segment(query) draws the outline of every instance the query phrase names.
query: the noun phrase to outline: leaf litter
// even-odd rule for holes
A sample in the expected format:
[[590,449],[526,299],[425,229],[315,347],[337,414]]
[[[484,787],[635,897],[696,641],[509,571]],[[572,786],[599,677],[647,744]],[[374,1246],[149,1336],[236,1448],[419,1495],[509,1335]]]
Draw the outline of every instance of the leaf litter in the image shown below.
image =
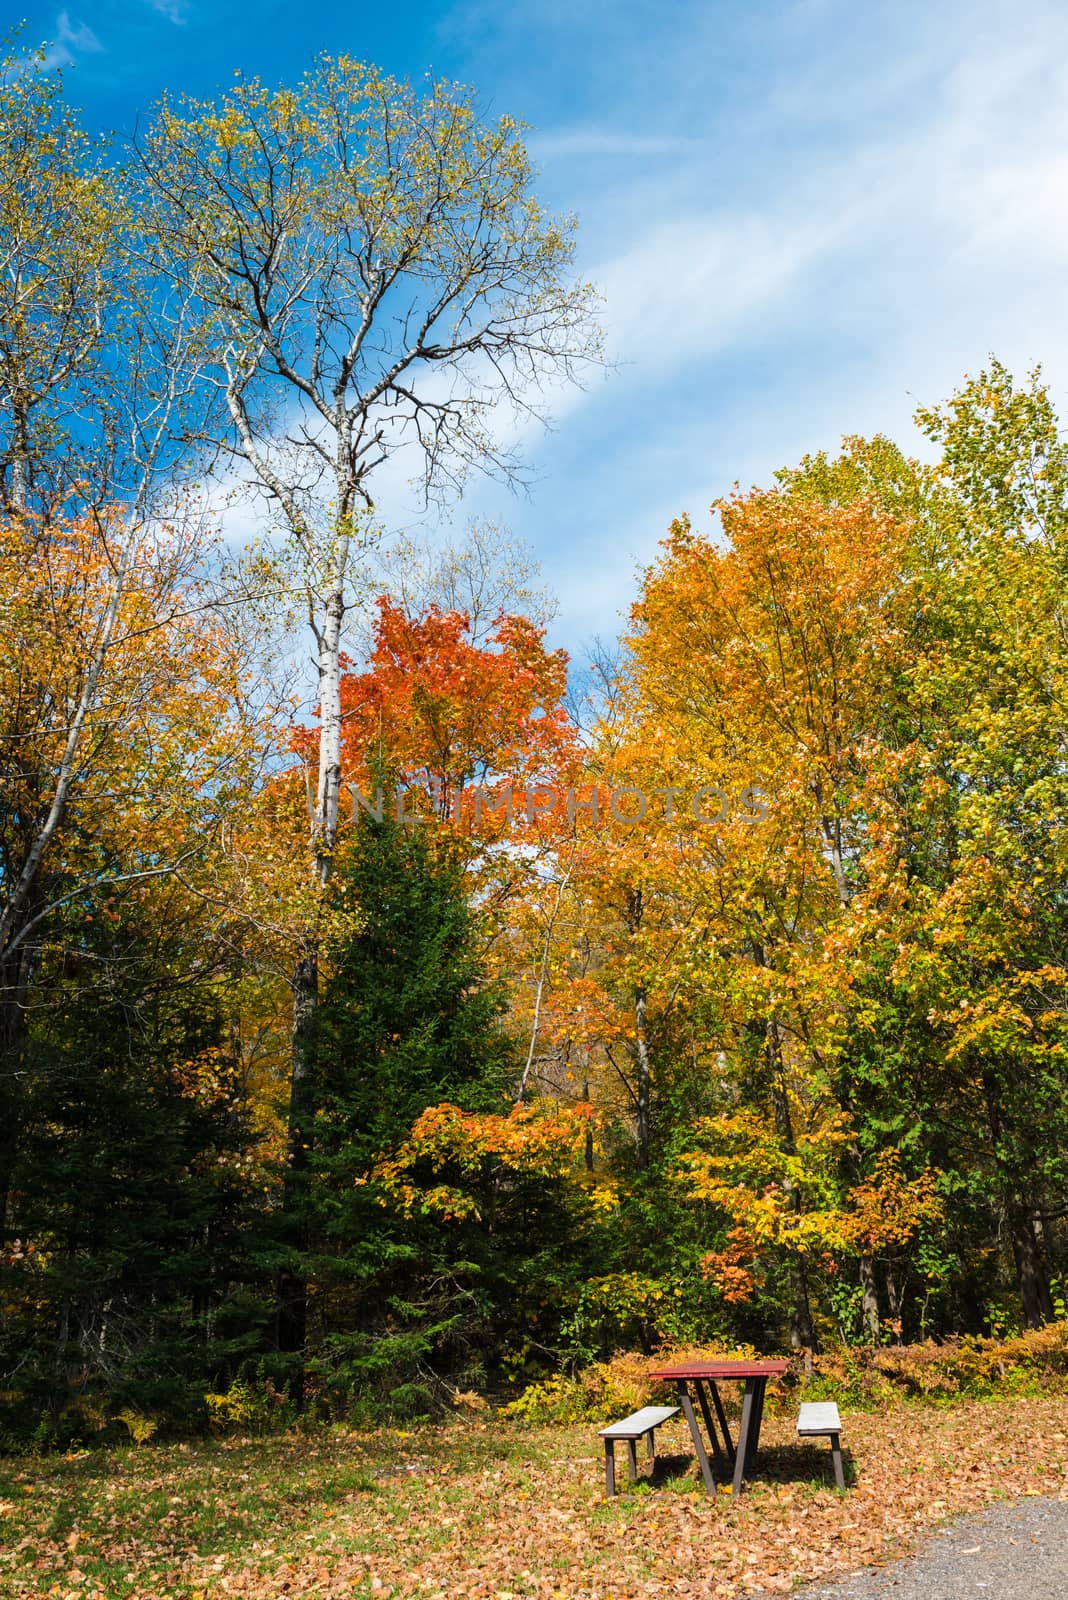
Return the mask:
[[336,1431],[10,1462],[0,1469],[0,1592],[12,1600],[283,1600],[358,1600],[643,1600],[649,1596],[718,1600],[788,1594],[798,1583],[829,1578],[907,1553],[921,1537],[952,1517],[1021,1495],[1068,1496],[1068,1397],[963,1402],[941,1409],[912,1405],[846,1416],[843,1437],[853,1485],[843,1494],[832,1488],[829,1452],[815,1444],[799,1445],[789,1419],[765,1420],[758,1476],[741,1499],[704,1493],[684,1426],[662,1429],[653,1481],[644,1465],[638,1483],[606,1501],[600,1445],[593,1426],[548,1429],[494,1421],[355,1435]]

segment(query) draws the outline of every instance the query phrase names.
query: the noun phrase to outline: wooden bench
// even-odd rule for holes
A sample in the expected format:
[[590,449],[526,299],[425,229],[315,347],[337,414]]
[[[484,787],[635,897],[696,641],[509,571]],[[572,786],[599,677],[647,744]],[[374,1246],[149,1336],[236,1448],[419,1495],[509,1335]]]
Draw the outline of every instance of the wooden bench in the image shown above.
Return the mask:
[[678,1414],[679,1407],[665,1406],[646,1406],[626,1418],[598,1431],[605,1445],[606,1494],[611,1498],[616,1492],[614,1447],[617,1440],[625,1440],[628,1446],[630,1480],[635,1480],[637,1473],[636,1442],[643,1437],[648,1438],[648,1452],[650,1459],[655,1459],[655,1447],[654,1436],[656,1428]]
[[840,1443],[841,1423],[837,1402],[808,1402],[801,1405],[796,1430],[801,1437],[816,1437],[825,1436],[830,1439],[835,1479],[839,1489],[846,1489]]

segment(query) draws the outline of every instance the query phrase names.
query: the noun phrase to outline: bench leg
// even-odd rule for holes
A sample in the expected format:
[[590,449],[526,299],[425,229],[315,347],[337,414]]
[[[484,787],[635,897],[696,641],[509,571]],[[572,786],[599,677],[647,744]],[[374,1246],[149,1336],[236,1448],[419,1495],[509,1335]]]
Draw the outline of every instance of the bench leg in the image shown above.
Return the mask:
[[651,1460],[655,1460],[655,1444],[654,1440],[655,1432],[655,1428],[649,1428],[647,1435],[647,1439],[648,1455]]
[[629,1474],[630,1480],[633,1481],[637,1478],[637,1462],[636,1441],[632,1439],[627,1441]]
[[846,1487],[845,1483],[843,1463],[840,1442],[840,1434],[834,1433],[830,1437],[834,1471],[837,1487],[843,1491]]
[[614,1442],[611,1438],[604,1441],[605,1449],[606,1496],[610,1498],[615,1496],[616,1492],[614,1446]]

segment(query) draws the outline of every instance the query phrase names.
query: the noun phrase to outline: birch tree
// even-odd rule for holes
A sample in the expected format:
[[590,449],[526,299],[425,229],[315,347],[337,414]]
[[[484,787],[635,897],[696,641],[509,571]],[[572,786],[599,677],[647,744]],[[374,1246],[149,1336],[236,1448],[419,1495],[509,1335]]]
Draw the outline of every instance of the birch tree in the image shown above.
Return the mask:
[[[61,79],[38,58],[15,59],[0,59],[0,771],[0,1222],[11,1150],[18,1128],[28,1000],[52,915],[73,899],[94,900],[120,880],[169,874],[188,855],[180,827],[157,826],[188,793],[196,772],[220,786],[222,771],[244,761],[244,736],[235,733],[224,758],[218,740],[234,706],[241,670],[212,610],[216,590],[204,580],[212,545],[182,502],[180,446],[204,397],[189,311],[196,285],[153,277],[120,176],[110,165],[107,145],[90,140],[63,99]],[[85,833],[129,844],[105,863],[81,844]],[[180,720],[188,735],[172,763],[165,749]],[[101,796],[100,814],[86,821],[93,795]]]
[[103,164],[107,146],[91,142],[63,102],[61,80],[32,60],[20,64],[0,56],[0,508],[19,514],[36,502],[62,497],[74,474],[84,480],[92,472],[85,446],[94,424],[85,415],[115,294],[122,209],[114,181]]
[[[243,80],[215,102],[163,103],[140,149],[144,207],[158,256],[178,283],[197,283],[206,366],[226,422],[206,436],[232,475],[263,495],[298,559],[318,672],[317,784],[309,805],[308,872],[311,894],[295,960],[290,1127],[290,1177],[301,1170],[310,1119],[309,1044],[318,986],[321,902],[337,840],[341,776],[341,649],[346,617],[374,524],[376,485],[385,466],[400,456],[428,499],[458,493],[471,470],[514,478],[523,471],[515,440],[559,385],[575,380],[600,355],[592,288],[572,278],[573,224],[549,217],[536,198],[520,128],[511,118],[482,121],[470,91],[440,81],[418,91],[350,58],[324,59],[290,91]],[[299,1283],[281,1297],[279,1344],[290,1351],[303,1347],[306,1302]],[[495,429],[503,408],[511,426]]]

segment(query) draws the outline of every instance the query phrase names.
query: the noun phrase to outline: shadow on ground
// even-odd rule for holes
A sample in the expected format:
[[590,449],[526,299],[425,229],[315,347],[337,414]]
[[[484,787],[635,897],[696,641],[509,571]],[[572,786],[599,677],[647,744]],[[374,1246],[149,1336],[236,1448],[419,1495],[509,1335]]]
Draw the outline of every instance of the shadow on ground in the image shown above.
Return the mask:
[[681,1453],[657,1457],[645,1479],[652,1487],[660,1487],[685,1478],[694,1466],[694,1458],[691,1454]]
[[[812,1443],[762,1447],[759,1453],[755,1477],[746,1483],[770,1482],[779,1485],[805,1485],[817,1489],[835,1487],[831,1452]],[[660,1454],[650,1468],[639,1460],[639,1476],[633,1485],[622,1474],[617,1482],[620,1493],[641,1484],[650,1488],[666,1487],[694,1477],[701,1483],[696,1460],[692,1453]],[[843,1460],[847,1489],[856,1482],[856,1472],[851,1452],[843,1449]],[[732,1469],[712,1463],[718,1486],[730,1486],[732,1478]]]
[[[755,1481],[765,1480],[780,1483],[809,1483],[815,1487],[835,1487],[832,1456],[829,1448],[808,1442],[781,1446],[761,1446],[756,1465]],[[843,1465],[847,1489],[856,1482],[856,1472],[852,1453],[843,1446]]]

